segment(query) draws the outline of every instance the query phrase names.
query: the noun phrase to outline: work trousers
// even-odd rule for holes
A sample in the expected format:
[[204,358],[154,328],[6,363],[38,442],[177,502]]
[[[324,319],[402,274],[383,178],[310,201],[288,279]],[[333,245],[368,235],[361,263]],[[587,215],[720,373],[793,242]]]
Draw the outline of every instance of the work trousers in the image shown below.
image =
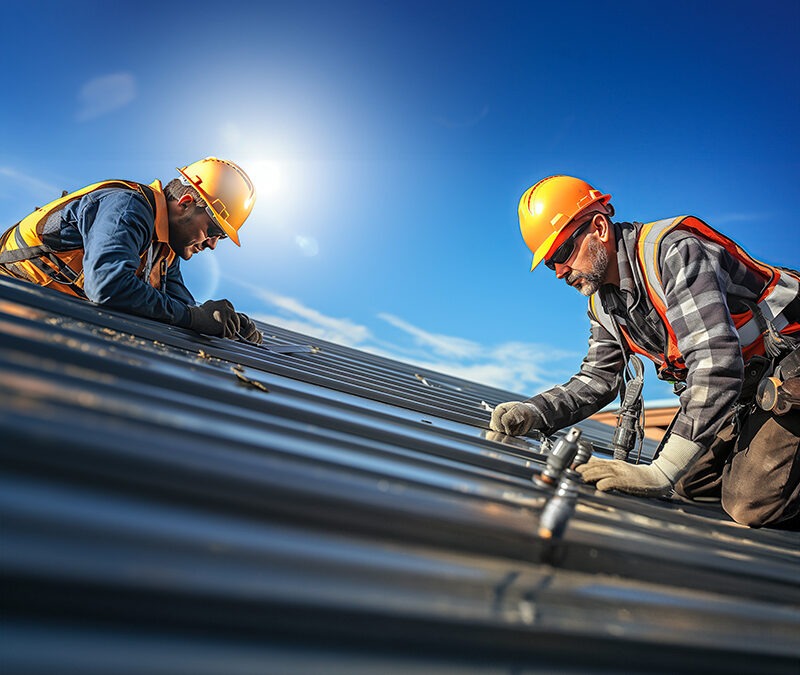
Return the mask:
[[737,425],[733,420],[722,429],[709,449],[691,467],[675,486],[675,490],[681,497],[698,501],[721,501],[722,508],[736,522],[753,527],[771,527],[783,529],[800,530],[800,412],[794,410],[780,416],[755,408]]

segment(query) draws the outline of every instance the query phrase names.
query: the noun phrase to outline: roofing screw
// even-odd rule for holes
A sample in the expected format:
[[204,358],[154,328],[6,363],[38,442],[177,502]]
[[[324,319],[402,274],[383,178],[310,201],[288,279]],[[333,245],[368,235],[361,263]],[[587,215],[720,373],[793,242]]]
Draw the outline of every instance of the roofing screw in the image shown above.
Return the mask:
[[590,459],[593,454],[594,450],[592,443],[589,441],[581,438],[578,442],[578,450],[570,466],[570,470],[574,470],[579,466],[586,463]]
[[578,485],[582,480],[575,468],[584,463],[591,457],[594,449],[590,441],[580,439],[581,431],[574,426],[557,445],[552,455],[559,455],[551,464],[550,457],[544,472],[538,477],[537,484],[550,487],[558,480],[558,487],[554,495],[546,502],[540,518],[538,536],[548,540],[561,538],[575,509],[579,492]]
[[582,432],[577,427],[573,427],[568,433],[557,442],[552,452],[548,455],[545,468],[540,474],[534,475],[533,480],[539,487],[551,488],[556,486],[563,472],[572,462],[578,452],[578,440]]
[[543,510],[539,523],[538,536],[544,539],[560,538],[563,534],[567,524],[574,511],[578,495],[578,488],[570,478],[564,478],[560,483],[556,492],[548,501]]

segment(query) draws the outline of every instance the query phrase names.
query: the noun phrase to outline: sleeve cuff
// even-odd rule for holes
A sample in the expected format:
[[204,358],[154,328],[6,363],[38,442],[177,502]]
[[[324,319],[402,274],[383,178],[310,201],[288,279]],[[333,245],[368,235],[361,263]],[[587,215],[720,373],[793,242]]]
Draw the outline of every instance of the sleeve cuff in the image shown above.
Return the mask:
[[191,323],[191,316],[189,306],[177,301],[173,301],[173,302],[177,309],[174,324],[175,325],[182,328],[189,328]]
[[685,474],[693,462],[703,453],[704,449],[701,445],[672,433],[668,438],[659,456],[651,465],[660,470],[673,484]]

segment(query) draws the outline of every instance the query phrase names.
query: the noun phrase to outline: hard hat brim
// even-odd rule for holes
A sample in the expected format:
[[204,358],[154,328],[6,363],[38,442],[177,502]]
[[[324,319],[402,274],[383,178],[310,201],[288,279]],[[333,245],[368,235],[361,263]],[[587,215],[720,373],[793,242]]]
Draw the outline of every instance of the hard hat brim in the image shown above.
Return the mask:
[[220,215],[213,207],[209,205],[219,225],[235,245],[241,246],[239,239],[237,230],[229,225],[227,221],[223,218]]
[[560,231],[555,231],[547,237],[537,249],[534,254],[530,271],[532,271],[540,264],[547,254],[560,233]]

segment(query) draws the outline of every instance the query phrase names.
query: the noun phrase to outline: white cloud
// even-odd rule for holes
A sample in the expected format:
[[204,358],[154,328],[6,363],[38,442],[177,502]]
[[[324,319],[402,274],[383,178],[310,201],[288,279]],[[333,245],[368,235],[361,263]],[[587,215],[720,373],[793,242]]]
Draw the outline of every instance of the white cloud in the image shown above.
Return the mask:
[[61,190],[56,187],[38,179],[27,175],[12,168],[0,166],[0,176],[7,180],[15,183],[32,194],[50,196],[51,200],[57,197],[61,194]]
[[121,72],[95,78],[85,83],[81,89],[78,96],[79,108],[76,118],[79,122],[89,121],[125,106],[136,98],[137,90],[135,79],[130,73]]
[[316,337],[348,346],[360,347],[374,339],[369,329],[345,318],[330,317],[304,305],[295,299],[277,294],[261,289],[250,287],[261,300],[283,311],[283,316],[272,316],[258,313],[257,318],[268,323],[274,323],[292,330],[309,334]]
[[561,381],[569,375],[566,371],[560,373],[552,365],[559,360],[574,359],[577,355],[558,348],[532,343],[508,342],[490,346],[485,346],[463,338],[430,333],[391,314],[381,313],[379,317],[412,336],[415,344],[425,349],[432,347],[434,354],[417,352],[398,356],[395,348],[394,358],[402,358],[429,369],[518,392],[531,392]]
[[[375,334],[371,329],[348,318],[331,317],[304,305],[299,300],[247,285],[270,308],[263,312],[256,313],[254,318],[300,333],[346,346],[353,347],[384,357],[412,364],[424,369],[447,374],[521,394],[530,395],[567,379],[574,371],[579,355],[555,347],[531,343],[511,342],[488,346],[463,338],[431,333],[389,313],[378,313],[379,318],[402,331],[400,340],[390,340]],[[409,335],[411,340],[402,340]]]
[[425,347],[431,347],[439,355],[455,358],[466,358],[475,357],[480,351],[481,347],[476,343],[466,339],[438,334],[433,334],[416,327],[405,321],[391,314],[379,312],[378,317],[414,337],[416,343]]

